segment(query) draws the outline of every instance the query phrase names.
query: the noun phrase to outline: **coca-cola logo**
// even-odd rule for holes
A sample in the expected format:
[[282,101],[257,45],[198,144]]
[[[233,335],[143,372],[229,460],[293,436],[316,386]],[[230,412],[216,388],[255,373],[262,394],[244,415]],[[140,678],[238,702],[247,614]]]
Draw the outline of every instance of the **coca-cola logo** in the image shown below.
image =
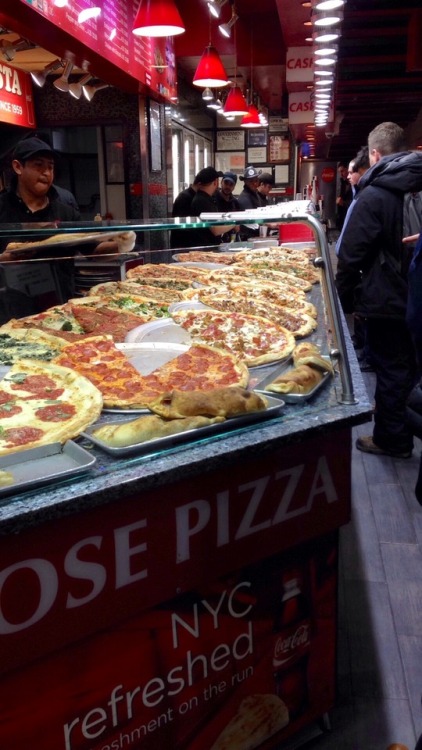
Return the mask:
[[310,644],[310,623],[303,623],[296,628],[297,629],[288,635],[282,635],[277,638],[274,648],[273,662],[274,666],[279,666],[287,662],[292,660]]

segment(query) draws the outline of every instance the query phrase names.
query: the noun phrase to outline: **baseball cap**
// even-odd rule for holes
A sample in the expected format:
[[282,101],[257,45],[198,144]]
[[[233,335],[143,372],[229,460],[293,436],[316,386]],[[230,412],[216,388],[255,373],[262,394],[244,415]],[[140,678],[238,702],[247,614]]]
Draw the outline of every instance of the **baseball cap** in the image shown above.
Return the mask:
[[45,153],[54,157],[55,153],[49,144],[37,137],[30,137],[19,142],[15,147],[12,158],[17,160],[23,162],[35,156],[36,154]]
[[246,169],[243,175],[242,175],[238,178],[242,181],[256,178],[260,176],[261,174],[261,170],[257,170],[255,167],[250,165]]
[[234,173],[230,171],[227,171],[226,173],[225,171],[222,177],[223,180],[231,181],[235,186],[237,182],[237,175]]
[[264,172],[260,174],[259,179],[260,183],[268,184],[270,185],[274,185],[274,178],[272,174],[268,172]]
[[197,174],[194,180],[195,184],[199,184],[208,185],[216,179],[223,176],[223,171],[218,171],[213,167],[210,166],[203,169]]

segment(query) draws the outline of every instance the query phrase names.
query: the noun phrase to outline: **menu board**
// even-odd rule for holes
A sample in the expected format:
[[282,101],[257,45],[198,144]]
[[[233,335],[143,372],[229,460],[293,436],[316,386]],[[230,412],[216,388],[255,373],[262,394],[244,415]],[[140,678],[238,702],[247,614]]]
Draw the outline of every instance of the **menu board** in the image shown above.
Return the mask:
[[102,0],[100,14],[83,22],[79,22],[79,16],[82,11],[92,8],[95,4],[92,0],[74,0],[71,6],[59,7],[41,0],[19,0],[47,19],[61,29],[134,78],[169,100],[176,96],[176,69],[173,37],[152,38],[135,36],[132,32],[133,24],[140,0]]

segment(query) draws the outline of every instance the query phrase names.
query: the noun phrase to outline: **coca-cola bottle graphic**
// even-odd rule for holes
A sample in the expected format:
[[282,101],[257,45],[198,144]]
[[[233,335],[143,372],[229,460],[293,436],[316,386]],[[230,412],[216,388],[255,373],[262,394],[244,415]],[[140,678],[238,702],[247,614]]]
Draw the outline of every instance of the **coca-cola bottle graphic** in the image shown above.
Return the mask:
[[274,620],[274,629],[275,635],[272,662],[276,693],[287,705],[291,719],[302,713],[308,704],[308,693],[307,676],[310,647],[310,615],[307,600],[302,590],[297,576],[292,574],[284,578],[282,599]]

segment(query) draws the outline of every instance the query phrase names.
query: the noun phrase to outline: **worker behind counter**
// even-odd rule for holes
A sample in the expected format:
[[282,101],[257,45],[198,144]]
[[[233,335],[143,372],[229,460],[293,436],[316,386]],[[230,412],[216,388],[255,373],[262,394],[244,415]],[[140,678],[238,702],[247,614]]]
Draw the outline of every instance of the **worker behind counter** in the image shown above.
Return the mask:
[[[198,189],[191,205],[191,212],[192,216],[199,216],[204,213],[218,213],[219,209],[216,200],[216,192],[218,188],[218,179],[224,175],[221,171],[217,171],[214,167],[206,167],[199,172],[197,176],[198,184]],[[233,222],[226,225],[194,229],[190,231],[192,247],[217,245],[221,243],[222,236],[235,227]]]
[[[79,211],[72,206],[61,201],[58,193],[53,185],[56,154],[46,142],[37,137],[31,137],[20,141],[13,151],[11,164],[13,172],[10,189],[0,194],[0,223],[22,224],[24,228],[32,228],[25,225],[42,226],[56,226],[62,222],[78,222],[80,218]],[[49,255],[54,255],[54,259],[48,261],[48,267],[53,274],[58,297],[63,301],[75,296],[74,279],[74,261],[66,257],[79,251],[79,246],[72,247],[67,244],[63,249],[56,245],[48,250]],[[20,317],[40,311],[31,295],[16,284],[8,293],[9,315],[15,317]],[[5,261],[27,260],[37,257],[36,251],[30,250],[18,254],[11,252],[11,242],[28,242],[27,233],[20,236],[14,235],[9,239],[0,239],[0,262]],[[114,241],[82,245],[83,253],[88,255],[98,252],[115,252],[119,249]],[[34,272],[34,266],[46,268],[44,264],[28,264],[28,271]]]

